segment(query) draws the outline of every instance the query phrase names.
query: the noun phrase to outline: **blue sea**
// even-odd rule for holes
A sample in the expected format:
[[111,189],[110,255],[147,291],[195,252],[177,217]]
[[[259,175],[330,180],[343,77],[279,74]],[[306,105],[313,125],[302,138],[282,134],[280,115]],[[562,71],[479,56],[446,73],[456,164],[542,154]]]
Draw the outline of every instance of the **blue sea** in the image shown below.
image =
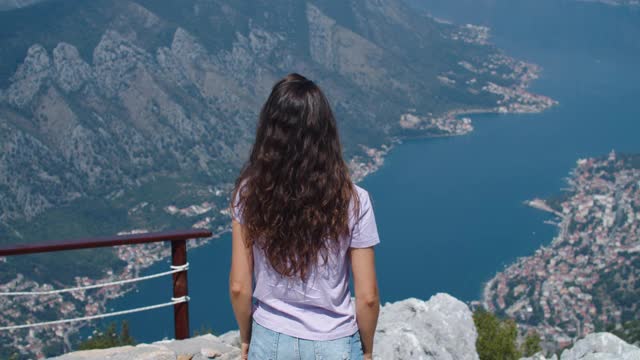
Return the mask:
[[[426,299],[439,292],[445,292],[465,301],[480,299],[483,283],[518,257],[529,255],[541,245],[549,243],[556,233],[556,227],[544,223],[552,216],[522,204],[525,200],[557,194],[566,185],[565,179],[579,158],[605,155],[613,149],[622,152],[640,152],[640,11],[597,4],[558,0],[457,0],[423,1],[413,0],[414,5],[432,11],[435,15],[461,23],[471,22],[492,27],[492,40],[509,55],[541,65],[544,69],[539,80],[533,84],[532,91],[547,95],[559,101],[560,105],[542,114],[520,115],[473,115],[475,131],[467,136],[406,141],[392,149],[380,170],[366,178],[360,185],[370,192],[381,238],[377,251],[377,265],[382,302],[390,302],[412,297]],[[189,252],[189,288],[192,331],[205,330],[220,333],[236,328],[227,289],[231,237],[227,234],[205,246]],[[173,310],[165,309],[128,316],[134,338],[145,342],[173,337]],[[171,296],[171,279],[163,278],[141,284],[137,291],[110,303],[110,308],[118,310],[168,301]],[[168,270],[168,263],[162,262],[149,269],[149,273]]]

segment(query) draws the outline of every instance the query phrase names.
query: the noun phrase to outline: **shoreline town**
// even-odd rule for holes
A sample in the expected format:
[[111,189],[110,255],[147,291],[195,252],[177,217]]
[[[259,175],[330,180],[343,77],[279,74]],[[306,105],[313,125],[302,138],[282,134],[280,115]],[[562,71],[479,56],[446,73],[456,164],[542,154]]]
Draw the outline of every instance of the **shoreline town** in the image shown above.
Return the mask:
[[529,202],[530,206],[552,213],[559,218],[558,233],[551,243],[538,249],[533,255],[519,259],[485,284],[483,299],[483,305],[491,311],[514,318],[525,331],[534,330],[544,338],[549,350],[561,349],[568,346],[577,339],[600,330],[606,325],[619,325],[632,319],[637,312],[636,299],[629,298],[629,294],[638,294],[640,290],[640,155],[619,155],[612,151],[607,158],[596,159],[592,158],[579,160],[568,181],[570,187],[564,197],[547,200],[536,199]]

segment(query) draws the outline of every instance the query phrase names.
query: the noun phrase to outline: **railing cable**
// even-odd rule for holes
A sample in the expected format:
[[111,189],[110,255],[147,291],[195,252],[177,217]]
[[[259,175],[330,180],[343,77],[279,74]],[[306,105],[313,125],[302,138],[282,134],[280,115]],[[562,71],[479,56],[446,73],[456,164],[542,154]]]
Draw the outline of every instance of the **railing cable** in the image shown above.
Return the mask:
[[0,296],[19,296],[30,295],[34,296],[47,295],[79,291],[104,287],[121,285],[131,283],[142,281],[165,276],[188,270],[189,266],[189,262],[179,266],[172,266],[170,271],[163,272],[145,276],[111,282],[82,286],[71,288],[43,291],[17,292],[6,292],[0,293]]
[[0,327],[0,331],[15,330],[34,327],[55,325],[80,321],[85,321],[122,315],[151,310],[171,306],[182,303],[188,302],[190,299],[187,295],[179,298],[172,298],[170,302],[136,308],[108,313],[94,315],[75,318],[29,324]]

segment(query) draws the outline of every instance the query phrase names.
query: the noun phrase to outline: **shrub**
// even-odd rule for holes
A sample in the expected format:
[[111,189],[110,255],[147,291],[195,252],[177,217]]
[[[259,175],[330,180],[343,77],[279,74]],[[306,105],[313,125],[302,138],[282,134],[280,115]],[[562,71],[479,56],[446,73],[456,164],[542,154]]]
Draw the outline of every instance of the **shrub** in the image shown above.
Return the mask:
[[115,322],[110,323],[105,329],[104,331],[99,331],[94,336],[79,344],[78,349],[79,350],[101,349],[120,346],[131,345],[135,345],[135,341],[129,331],[129,326],[127,321],[122,321],[120,332],[118,335],[116,324]]
[[478,337],[476,343],[476,348],[481,360],[517,360],[521,358],[521,354],[516,344],[517,336],[517,327],[515,321],[510,319],[502,320],[493,314],[484,310],[477,310],[473,316],[474,322],[478,333]]

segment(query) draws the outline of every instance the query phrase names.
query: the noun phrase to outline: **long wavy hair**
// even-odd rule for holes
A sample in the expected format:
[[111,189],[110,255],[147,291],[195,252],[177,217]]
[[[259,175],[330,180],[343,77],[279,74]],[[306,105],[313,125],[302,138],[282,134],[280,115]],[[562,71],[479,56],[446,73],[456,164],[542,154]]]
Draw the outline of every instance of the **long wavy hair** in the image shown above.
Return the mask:
[[241,210],[245,233],[245,243],[247,247],[255,245],[262,250],[273,269],[284,277],[298,277],[304,281],[320,258],[326,263],[330,252],[340,249],[340,241],[350,234],[349,223],[350,203],[355,214],[359,212],[359,199],[344,159],[335,118],[328,101],[321,90],[315,83],[300,75],[293,72],[276,83],[260,112],[255,141],[248,160],[235,183],[231,206],[238,206]]

